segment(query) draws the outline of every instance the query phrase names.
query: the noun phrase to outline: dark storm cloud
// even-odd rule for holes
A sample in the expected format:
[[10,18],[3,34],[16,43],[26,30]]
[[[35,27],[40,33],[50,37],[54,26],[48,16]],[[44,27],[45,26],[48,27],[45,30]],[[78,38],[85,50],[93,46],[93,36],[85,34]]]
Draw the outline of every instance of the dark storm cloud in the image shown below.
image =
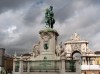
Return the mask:
[[27,0],[22,1],[24,0],[0,0],[0,12],[3,12],[10,9],[15,9],[13,10],[17,9],[25,4],[27,4],[25,3],[29,1]]
[[[36,19],[39,15],[40,17],[41,11],[40,7],[33,8],[33,6],[31,6],[27,12],[24,18],[24,21],[22,21],[26,24],[24,25],[32,26],[33,24],[32,25],[33,21],[35,22]],[[34,25],[36,25],[35,23]]]
[[[45,23],[43,22],[45,10],[47,8],[51,5],[54,7],[55,18],[56,22],[54,26],[56,26],[53,28],[57,29],[57,30],[60,35],[58,38],[60,43],[62,41],[64,42],[69,39],[72,34],[72,33],[76,32],[80,34],[81,37],[90,41],[91,41],[91,45],[90,43],[91,48],[96,49],[100,48],[99,47],[98,45],[100,41],[100,39],[96,36],[100,36],[99,32],[100,32],[99,28],[100,20],[100,5],[100,1],[98,0],[60,0],[0,0],[0,14],[1,12],[0,19],[0,47],[2,47],[6,48],[7,53],[12,54],[14,54],[14,52],[21,53],[19,54],[32,51],[33,44],[38,42],[39,40],[39,35],[38,33],[41,28],[44,27]],[[15,29],[11,28],[11,27],[15,26]],[[95,39],[96,37],[98,40],[98,41]],[[10,11],[11,10],[13,11]]]
[[35,4],[39,4],[38,5],[44,2],[42,1],[44,0],[0,0],[0,12],[3,12],[11,9],[15,11],[16,10],[20,9],[21,8],[25,8],[29,3],[29,5],[34,4],[33,6],[35,6]]
[[[29,44],[33,44],[33,43],[38,41],[38,39],[37,34],[33,34],[33,31],[28,30],[27,32],[23,33],[20,37],[16,42],[17,43],[12,44],[15,46],[21,46],[19,47],[24,46],[22,47],[26,46],[25,47],[31,45]],[[28,48],[29,47],[27,47],[27,48]]]
[[82,0],[48,0],[45,2],[49,5],[47,6],[51,5],[54,6],[55,17],[56,19],[57,20],[61,22],[63,22],[67,19],[74,15],[76,11],[79,11],[92,5],[99,5],[98,2],[100,0],[86,0],[88,1]]
[[29,53],[28,49],[29,50],[30,49],[21,48],[17,47],[13,47],[5,46],[5,51],[6,49],[5,53],[8,54],[10,54],[12,56],[15,54],[13,53],[17,53],[17,55],[20,55],[24,53]]
[[[32,51],[32,50],[34,43],[37,43],[38,41],[38,36],[37,38],[38,35],[33,34],[33,32],[28,31],[24,33],[20,36],[20,38],[15,42],[16,41],[9,43],[11,44],[6,44],[6,45],[1,43],[0,46],[1,47],[5,48],[7,53],[10,53],[12,56],[16,51],[16,53],[21,54],[23,53]],[[2,42],[3,42],[3,41],[2,40]]]

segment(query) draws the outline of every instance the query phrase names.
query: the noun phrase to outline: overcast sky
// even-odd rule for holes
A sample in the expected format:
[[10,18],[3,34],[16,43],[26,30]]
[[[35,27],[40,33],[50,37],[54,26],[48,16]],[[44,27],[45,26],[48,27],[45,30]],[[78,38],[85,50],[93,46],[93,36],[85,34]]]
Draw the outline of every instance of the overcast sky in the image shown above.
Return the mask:
[[56,22],[54,26],[54,30],[55,29],[59,32],[60,36],[58,37],[58,41],[61,42],[61,41],[63,42],[67,41],[74,32],[76,32],[80,35],[83,40],[88,40],[89,42],[89,47],[94,51],[96,51],[100,49],[100,0],[0,0],[0,48],[5,48],[7,54],[11,54],[12,55],[15,51],[17,54],[21,53],[32,52],[33,44],[38,42],[39,40],[39,34],[38,32],[44,27],[45,27],[44,19],[45,13],[45,9],[49,7],[51,4],[54,8],[55,18]]

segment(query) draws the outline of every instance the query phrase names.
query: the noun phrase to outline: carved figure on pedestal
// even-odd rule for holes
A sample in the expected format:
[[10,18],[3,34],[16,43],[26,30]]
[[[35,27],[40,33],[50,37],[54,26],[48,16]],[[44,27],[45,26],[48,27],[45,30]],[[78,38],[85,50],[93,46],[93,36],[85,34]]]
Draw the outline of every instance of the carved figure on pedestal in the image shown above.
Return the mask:
[[58,44],[56,47],[56,51],[55,52],[57,56],[60,56],[61,50],[60,46]]
[[35,47],[33,49],[34,57],[38,56],[40,53],[39,49],[39,45],[37,44],[33,46]]
[[62,43],[60,43],[60,44],[56,46],[56,51],[55,52],[57,56],[60,56],[61,55],[63,51],[62,50]]
[[80,38],[78,34],[76,33],[74,33],[71,38],[71,40],[77,41],[81,39]]
[[87,54],[93,54],[92,50],[91,49],[87,49]]

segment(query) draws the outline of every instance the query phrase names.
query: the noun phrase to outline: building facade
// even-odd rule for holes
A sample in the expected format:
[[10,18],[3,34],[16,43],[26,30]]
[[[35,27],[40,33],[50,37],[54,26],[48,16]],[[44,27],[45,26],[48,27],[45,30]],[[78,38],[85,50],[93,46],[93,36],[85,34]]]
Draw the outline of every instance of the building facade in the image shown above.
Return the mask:
[[94,52],[96,55],[95,63],[98,65],[100,65],[100,51],[96,51]]
[[4,68],[6,72],[6,74],[11,74],[13,70],[13,58],[11,56],[7,55],[5,55],[4,58]]
[[70,38],[70,39],[65,42],[65,53],[63,53],[67,55],[65,56],[69,58],[72,57],[74,58],[72,59],[79,59],[81,64],[81,70],[82,74],[100,74],[100,64],[99,66],[100,58],[100,54],[97,54],[95,53],[90,49],[88,43],[89,45],[89,42],[85,40],[82,40],[78,34],[76,33],[74,33]]
[[5,49],[4,48],[0,48],[0,74],[4,74],[5,72],[4,65],[4,61]]
[[13,69],[13,58],[10,56],[5,54],[5,49],[4,48],[0,48],[0,74],[11,74]]

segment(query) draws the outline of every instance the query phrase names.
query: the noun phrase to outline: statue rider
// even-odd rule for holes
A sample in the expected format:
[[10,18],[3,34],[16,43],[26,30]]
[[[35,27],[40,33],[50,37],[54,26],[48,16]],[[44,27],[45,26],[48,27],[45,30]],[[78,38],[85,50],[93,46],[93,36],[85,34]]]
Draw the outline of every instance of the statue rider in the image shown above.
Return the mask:
[[49,9],[46,9],[45,17],[45,21],[46,25],[47,25],[51,28],[53,28],[53,24],[55,23],[54,14],[52,10],[53,10],[53,7],[51,5]]

